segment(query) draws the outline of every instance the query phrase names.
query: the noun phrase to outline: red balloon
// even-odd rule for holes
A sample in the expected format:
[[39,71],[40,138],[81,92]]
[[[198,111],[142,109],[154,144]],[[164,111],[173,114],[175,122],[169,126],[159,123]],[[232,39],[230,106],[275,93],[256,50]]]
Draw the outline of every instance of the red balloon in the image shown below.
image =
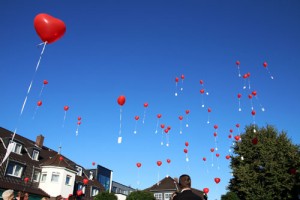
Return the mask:
[[204,83],[203,80],[200,80],[200,84],[202,85]]
[[167,133],[168,133],[169,129],[165,129],[164,132]]
[[183,116],[179,116],[179,120],[182,120],[183,118]]
[[82,190],[77,190],[77,196],[81,196],[83,194]]
[[233,131],[231,128],[230,130],[229,130],[231,134]]
[[170,163],[172,161],[169,159],[167,159],[167,163]]
[[177,76],[175,79],[175,82],[178,82],[179,80],[179,78]]
[[125,96],[122,95],[118,97],[117,101],[120,106],[123,106],[124,105],[126,100]]
[[88,180],[86,177],[85,179],[83,179],[84,186],[85,185],[87,185],[89,181]]
[[184,148],[184,153],[188,153],[188,149]]
[[44,42],[47,42],[48,44],[52,43],[56,41],[62,37],[66,31],[66,27],[64,22],[61,20],[47,14],[43,13],[36,15],[36,17],[34,19],[34,27],[41,40]]
[[251,114],[254,116],[256,113],[256,111],[254,110],[252,110]]
[[67,111],[68,111],[69,107],[70,106],[64,106],[64,110]]
[[220,178],[214,178],[214,180],[217,184],[221,181]]
[[216,153],[216,157],[219,157],[221,155],[218,153]]
[[258,143],[258,139],[257,138],[253,138],[252,140],[252,144],[256,145]]
[[252,91],[252,95],[255,96],[257,95],[257,91]]
[[190,110],[187,110],[185,111],[187,115],[188,114],[190,113]]
[[92,162],[93,167],[96,163],[94,162]]
[[29,178],[27,177],[26,178],[25,176],[24,181],[26,184],[29,180]]
[[187,142],[185,142],[185,146],[187,146],[188,148],[189,144],[188,142]]
[[81,125],[81,121],[78,121],[77,124],[80,125]]
[[171,126],[168,126],[167,129],[170,130],[171,130]]
[[234,137],[236,141],[239,141],[240,140],[240,136],[238,135]]
[[240,124],[236,124],[236,127],[239,128],[240,126]]
[[211,108],[208,108],[208,112],[210,113],[211,112]]
[[236,65],[240,65],[240,61],[236,61]]
[[250,93],[248,96],[249,99],[252,99],[252,95]]
[[209,188],[204,188],[203,191],[206,195],[209,191]]
[[211,148],[210,151],[213,152],[214,152],[214,148]]
[[139,116],[135,116],[135,120],[139,120]]
[[48,84],[48,82],[49,81],[45,80],[43,82],[44,85]]
[[244,74],[243,77],[244,79],[249,77],[248,74]]
[[163,129],[165,126],[166,125],[162,124],[159,126]]
[[242,96],[239,92],[237,96],[238,98],[242,98],[240,97]]
[[139,168],[140,168],[142,164],[138,162],[137,164],[136,162],[136,166]]
[[162,165],[162,161],[157,161],[157,165],[160,166]]
[[42,101],[38,101],[37,104],[37,106],[41,106],[42,105]]
[[231,133],[230,135],[229,133],[228,138],[231,139],[232,137]]
[[145,108],[148,107],[148,103],[144,103],[144,106]]
[[201,89],[200,92],[202,95],[204,93],[204,89]]
[[64,159],[61,155],[59,158],[60,162],[61,161]]
[[206,161],[206,159],[207,158],[203,157],[203,161]]
[[230,155],[226,155],[226,159],[230,159]]
[[78,120],[80,121],[82,119],[79,115]]
[[214,125],[214,129],[218,129],[218,125]]
[[157,114],[157,118],[161,118],[162,115],[161,114]]
[[182,79],[186,78],[185,77],[182,73],[181,78]]
[[217,133],[215,131],[214,134],[213,134],[215,138],[217,135]]
[[263,65],[265,68],[268,66],[267,62],[264,62]]

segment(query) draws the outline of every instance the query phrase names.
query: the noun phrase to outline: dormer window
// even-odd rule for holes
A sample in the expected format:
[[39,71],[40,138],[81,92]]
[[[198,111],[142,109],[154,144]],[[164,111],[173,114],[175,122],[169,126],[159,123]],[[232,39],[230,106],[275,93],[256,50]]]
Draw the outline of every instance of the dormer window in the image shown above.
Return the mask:
[[24,168],[24,166],[18,163],[14,162],[9,162],[6,172],[6,174],[11,176],[18,177],[20,178],[22,175]]
[[39,155],[39,151],[35,150],[33,150],[32,155],[32,159],[34,160],[38,160]]
[[13,141],[14,145],[12,151],[13,152],[19,154],[21,154],[22,146],[22,145]]
[[95,196],[99,193],[99,189],[95,187],[92,187],[91,194],[91,196]]
[[78,176],[82,176],[82,167],[76,166],[77,174]]

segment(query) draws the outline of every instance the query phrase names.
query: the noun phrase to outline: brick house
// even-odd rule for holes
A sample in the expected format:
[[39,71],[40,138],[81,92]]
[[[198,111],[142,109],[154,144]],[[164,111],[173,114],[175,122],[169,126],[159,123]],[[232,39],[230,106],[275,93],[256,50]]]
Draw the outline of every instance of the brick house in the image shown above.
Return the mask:
[[[144,189],[144,191],[147,191],[153,193],[155,198],[158,200],[170,200],[171,195],[175,192],[178,191],[179,186],[177,180],[172,178],[169,176],[166,177],[157,183],[148,188]],[[203,192],[199,190],[192,188],[192,191],[198,195],[199,196],[203,198]]]
[[81,200],[91,199],[100,192],[105,190],[102,184],[96,179],[90,176],[90,171],[77,164],[58,152],[44,146],[43,147],[44,138],[42,135],[38,135],[35,142],[17,134],[16,133],[13,142],[12,137],[14,133],[5,129],[0,127],[0,163],[4,159],[9,143],[14,142],[12,150],[8,158],[0,167],[0,194],[7,189],[13,189],[15,192],[20,191],[25,191],[29,193],[32,200],[47,197],[53,198],[61,194],[65,199],[71,194],[79,194]]

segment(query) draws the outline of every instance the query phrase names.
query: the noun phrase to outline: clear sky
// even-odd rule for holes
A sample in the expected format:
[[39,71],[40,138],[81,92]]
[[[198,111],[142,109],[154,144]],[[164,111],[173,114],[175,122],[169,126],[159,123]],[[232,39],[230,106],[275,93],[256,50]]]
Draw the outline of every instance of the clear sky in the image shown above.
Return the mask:
[[[230,161],[225,158],[233,141],[228,138],[229,130],[233,130],[233,136],[244,131],[244,127],[254,123],[260,126],[273,125],[280,131],[285,131],[294,144],[300,144],[298,129],[300,121],[299,67],[300,37],[300,2],[296,0],[281,1],[234,1],[207,1],[203,0],[187,1],[171,0],[129,1],[61,1],[55,0],[31,1],[2,0],[0,4],[0,75],[0,126],[35,141],[37,135],[42,134],[46,137],[44,145],[55,150],[62,145],[62,154],[87,168],[92,168],[92,161],[114,171],[113,180],[140,190],[151,186],[167,175],[177,177],[184,173],[190,174],[195,188],[201,189],[209,187],[209,199],[220,199],[221,194],[225,194],[231,174],[229,166]],[[46,13],[63,21],[67,30],[62,38],[53,43],[46,45],[38,70],[35,70],[42,48],[38,44],[42,42],[33,25],[34,16],[41,13]],[[120,95],[126,96],[126,102],[122,107],[122,120],[120,121],[120,107],[116,101]],[[172,127],[166,135],[159,126],[158,133],[155,133],[157,123]],[[251,73],[247,80],[238,76],[237,60],[240,60],[240,74]],[[256,90],[258,95],[250,100],[247,95]],[[218,147],[219,159],[209,149]],[[120,123],[123,142],[118,145]],[[26,95],[28,98],[22,114],[20,112]],[[186,140],[189,144],[187,156],[184,151]],[[213,181],[216,176],[222,180],[218,185]],[[78,115],[82,118],[81,125],[77,127]],[[240,99],[241,111],[239,109],[238,93],[243,94]],[[27,96],[27,90],[32,80],[32,88]],[[156,161],[162,160],[162,165],[158,168]],[[255,118],[251,114],[252,106],[256,113]],[[136,165],[137,161],[143,164],[139,169]],[[64,105],[69,105],[69,110],[65,112]],[[44,103],[36,109],[39,100]],[[219,134],[216,138],[212,135],[215,131]],[[50,82],[43,87],[43,80]],[[199,92],[205,86],[205,94]],[[133,118],[137,115],[141,118],[137,121]],[[263,62],[267,62],[268,66],[263,68]],[[175,81],[176,77],[180,78],[177,85]],[[157,113],[162,115],[158,122]],[[166,159],[170,159],[171,163],[167,164]],[[239,129],[234,125],[241,124]],[[165,145],[169,138],[169,146]],[[212,108],[209,114],[207,108]],[[191,111],[187,116],[186,110]],[[184,75],[183,82],[180,75]],[[202,86],[200,80],[205,81]],[[146,109],[145,102],[149,105]],[[183,119],[179,120],[181,114]]]

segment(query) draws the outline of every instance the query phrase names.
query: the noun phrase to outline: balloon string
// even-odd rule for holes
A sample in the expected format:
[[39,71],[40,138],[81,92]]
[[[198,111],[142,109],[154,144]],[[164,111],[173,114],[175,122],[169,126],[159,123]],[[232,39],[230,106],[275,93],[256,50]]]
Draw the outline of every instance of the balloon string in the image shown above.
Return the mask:
[[240,99],[238,100],[239,106],[238,112],[239,111],[243,110],[241,108],[241,104]]
[[158,130],[159,118],[157,121],[156,127],[155,134],[157,134]]
[[122,120],[122,109],[120,106],[120,123],[119,132],[119,136],[121,136]]
[[238,76],[241,77],[240,68],[238,65]]
[[65,111],[63,122],[62,127],[64,128],[65,121],[66,117],[66,113],[68,112]]
[[166,134],[166,145],[168,148],[169,144],[169,134]]
[[36,106],[33,117],[32,116],[33,121],[35,118],[36,112],[37,114],[38,106]]
[[39,94],[39,98],[40,96],[41,98],[42,94],[44,87],[44,83]]
[[265,109],[259,101],[258,97],[256,95],[255,97],[259,103],[260,107],[263,112],[265,111]]
[[163,137],[164,137],[163,133],[163,129],[162,128],[161,135],[161,145],[163,145]]
[[251,106],[251,110],[254,110],[253,103],[252,99],[250,99]]
[[41,44],[44,44],[43,47],[42,51],[41,51],[39,59],[37,63],[35,71],[32,79],[28,88],[26,96],[21,109],[20,116],[21,116],[25,107],[27,100],[29,94],[34,80],[36,73],[40,64],[40,62],[42,58],[43,52],[44,54],[45,47],[47,43],[48,42],[45,42]]
[[180,119],[180,134],[182,134],[182,121]]
[[180,90],[183,91],[183,79],[182,82]]
[[144,114],[142,123],[144,124],[146,115],[146,107],[144,110]]
[[137,132],[137,119],[135,125],[134,134],[138,133]]
[[271,79],[275,79],[274,78],[271,74],[268,68],[266,68],[266,69],[269,74]]
[[202,107],[204,107],[204,98],[202,93],[201,97],[202,95],[202,102],[201,100],[202,104]]
[[188,114],[186,117],[186,127],[190,127],[189,126],[188,120],[189,122],[188,118]]

